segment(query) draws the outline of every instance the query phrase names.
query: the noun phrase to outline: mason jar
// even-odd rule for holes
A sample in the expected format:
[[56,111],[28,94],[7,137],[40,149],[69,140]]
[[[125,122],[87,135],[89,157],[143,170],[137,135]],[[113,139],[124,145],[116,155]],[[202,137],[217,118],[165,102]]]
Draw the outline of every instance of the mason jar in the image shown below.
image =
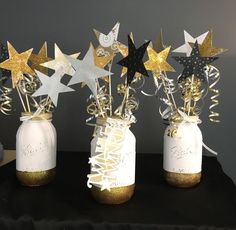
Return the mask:
[[202,156],[202,135],[201,131],[198,126],[197,122],[179,122],[181,123],[172,124],[167,127],[164,134],[163,159],[164,176],[166,181],[171,185],[185,188],[194,186],[199,183],[201,178]]
[[32,114],[22,114],[26,119],[22,123],[18,129],[16,136],[16,175],[18,179],[22,185],[31,186],[38,186],[46,184],[53,180],[55,176],[56,170],[56,155],[57,151],[56,146],[57,145],[56,138],[56,131],[51,121],[52,117],[52,113],[46,113],[35,116],[32,116]]
[[92,195],[98,202],[108,204],[118,204],[126,202],[133,196],[135,185],[135,171],[136,149],[136,139],[134,135],[130,130],[130,124],[123,120],[118,118],[112,118],[102,119],[98,118],[96,126],[94,136],[91,142],[91,171],[88,182],[90,182]]

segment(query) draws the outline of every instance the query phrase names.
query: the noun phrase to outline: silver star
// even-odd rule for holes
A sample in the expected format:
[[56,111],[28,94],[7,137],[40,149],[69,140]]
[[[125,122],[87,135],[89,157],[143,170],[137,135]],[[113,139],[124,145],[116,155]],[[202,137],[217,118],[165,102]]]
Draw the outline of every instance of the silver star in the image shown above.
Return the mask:
[[112,74],[112,73],[96,66],[94,62],[94,53],[93,49],[94,49],[92,45],[90,45],[90,47],[86,54],[82,60],[75,59],[69,56],[67,56],[67,58],[70,62],[75,70],[75,72],[70,81],[68,85],[71,85],[83,82],[87,85],[95,96],[97,96],[97,79],[101,77],[107,76]]
[[48,95],[52,101],[55,106],[57,106],[58,99],[59,93],[69,92],[74,91],[72,88],[68,87],[60,82],[62,77],[64,74],[63,70],[62,68],[58,70],[50,77],[38,71],[36,71],[36,73],[40,80],[42,84],[40,88],[33,94],[34,97],[44,95]]
[[[54,59],[50,61],[46,62],[40,65],[54,70],[56,70],[55,71],[62,67],[63,73],[69,75],[73,75],[75,72],[70,63],[67,59],[65,54],[63,53],[62,52],[59,47],[58,47],[56,43],[54,45]],[[81,53],[77,53],[70,55],[72,57],[76,59],[79,55]]]

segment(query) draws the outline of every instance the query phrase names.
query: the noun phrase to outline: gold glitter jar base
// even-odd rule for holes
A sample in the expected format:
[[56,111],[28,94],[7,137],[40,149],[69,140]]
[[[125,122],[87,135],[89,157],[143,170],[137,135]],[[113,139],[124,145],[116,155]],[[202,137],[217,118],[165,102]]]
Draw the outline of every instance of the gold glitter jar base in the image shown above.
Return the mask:
[[29,187],[45,185],[49,183],[55,178],[56,172],[56,168],[54,168],[49,170],[44,171],[32,172],[20,171],[16,171],[16,175],[20,183],[25,186],[31,186]]
[[121,187],[111,188],[110,191],[106,190],[101,191],[99,187],[92,186],[94,187],[91,188],[91,192],[94,199],[100,203],[105,204],[121,204],[126,202],[129,200],[130,200],[134,193],[135,185],[135,184]]
[[168,184],[169,184],[175,187],[184,188],[189,188],[194,186],[201,182],[201,172],[197,173],[193,173],[189,174],[185,173],[179,173],[169,172],[164,170],[164,177]]

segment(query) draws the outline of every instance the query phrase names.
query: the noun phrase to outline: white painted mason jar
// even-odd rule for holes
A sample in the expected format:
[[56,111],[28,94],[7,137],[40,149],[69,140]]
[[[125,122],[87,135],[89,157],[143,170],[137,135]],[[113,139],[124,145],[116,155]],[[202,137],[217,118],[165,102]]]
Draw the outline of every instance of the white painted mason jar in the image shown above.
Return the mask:
[[[55,176],[56,170],[56,144],[56,131],[51,121],[52,115],[48,113],[45,113],[29,119],[22,122],[22,123],[18,129],[16,137],[16,173],[17,177],[21,184],[28,186],[38,186],[46,184],[53,180]],[[22,116],[30,116],[30,114],[24,115]]]
[[[91,158],[93,159],[100,156],[104,156],[102,151],[107,151],[106,159],[110,160],[115,159],[114,170],[106,172],[106,168],[102,169],[107,178],[114,178],[109,184],[109,189],[106,187],[103,188],[104,185],[97,183],[91,183],[91,189],[92,195],[97,201],[101,203],[112,204],[118,204],[123,203],[129,200],[132,196],[134,192],[135,184],[135,172],[136,150],[136,139],[132,132],[131,132],[129,128],[130,124],[120,119],[116,118],[107,118],[107,120],[102,119],[98,119],[97,122],[98,128],[95,129],[94,137],[91,142]],[[121,140],[118,145],[116,142],[116,136],[122,136],[122,142]],[[95,176],[96,172],[93,171],[93,167],[91,164],[91,174],[89,175]],[[116,125],[121,125],[123,126],[122,130],[116,129]],[[97,146],[102,143],[100,151],[96,151]],[[101,140],[99,144],[99,139],[102,138],[102,142]],[[111,150],[115,148],[115,151]]]
[[202,158],[202,134],[196,122],[181,122],[173,125],[169,125],[166,129],[164,135],[163,163],[164,173],[165,178],[168,183],[174,186],[179,187],[190,187],[194,186],[199,183],[201,178]]

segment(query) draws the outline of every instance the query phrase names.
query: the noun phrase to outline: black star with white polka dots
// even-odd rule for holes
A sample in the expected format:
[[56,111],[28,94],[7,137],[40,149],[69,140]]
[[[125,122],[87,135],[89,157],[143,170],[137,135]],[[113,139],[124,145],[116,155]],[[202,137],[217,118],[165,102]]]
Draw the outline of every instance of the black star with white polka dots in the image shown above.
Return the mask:
[[144,65],[143,60],[142,60],[147,48],[150,41],[149,41],[145,43],[137,49],[136,48],[131,38],[128,35],[128,56],[127,56],[119,61],[117,64],[127,68],[127,82],[128,86],[132,82],[136,72],[138,72],[143,75],[148,76],[148,73]]
[[[8,70],[2,69],[0,67],[0,84],[3,84],[4,85],[6,81],[10,78],[11,74],[12,73]],[[0,63],[10,58],[9,57],[9,56],[7,48],[0,42]]]
[[176,61],[184,66],[184,69],[180,77],[179,76],[179,81],[181,81],[187,78],[187,77],[191,77],[193,75],[197,78],[201,80],[201,81],[205,81],[205,77],[206,78],[204,70],[205,66],[206,66],[219,58],[217,57],[202,57],[200,54],[198,45],[197,41],[196,41],[192,49],[191,53],[189,57],[185,57],[175,56],[173,57]]

